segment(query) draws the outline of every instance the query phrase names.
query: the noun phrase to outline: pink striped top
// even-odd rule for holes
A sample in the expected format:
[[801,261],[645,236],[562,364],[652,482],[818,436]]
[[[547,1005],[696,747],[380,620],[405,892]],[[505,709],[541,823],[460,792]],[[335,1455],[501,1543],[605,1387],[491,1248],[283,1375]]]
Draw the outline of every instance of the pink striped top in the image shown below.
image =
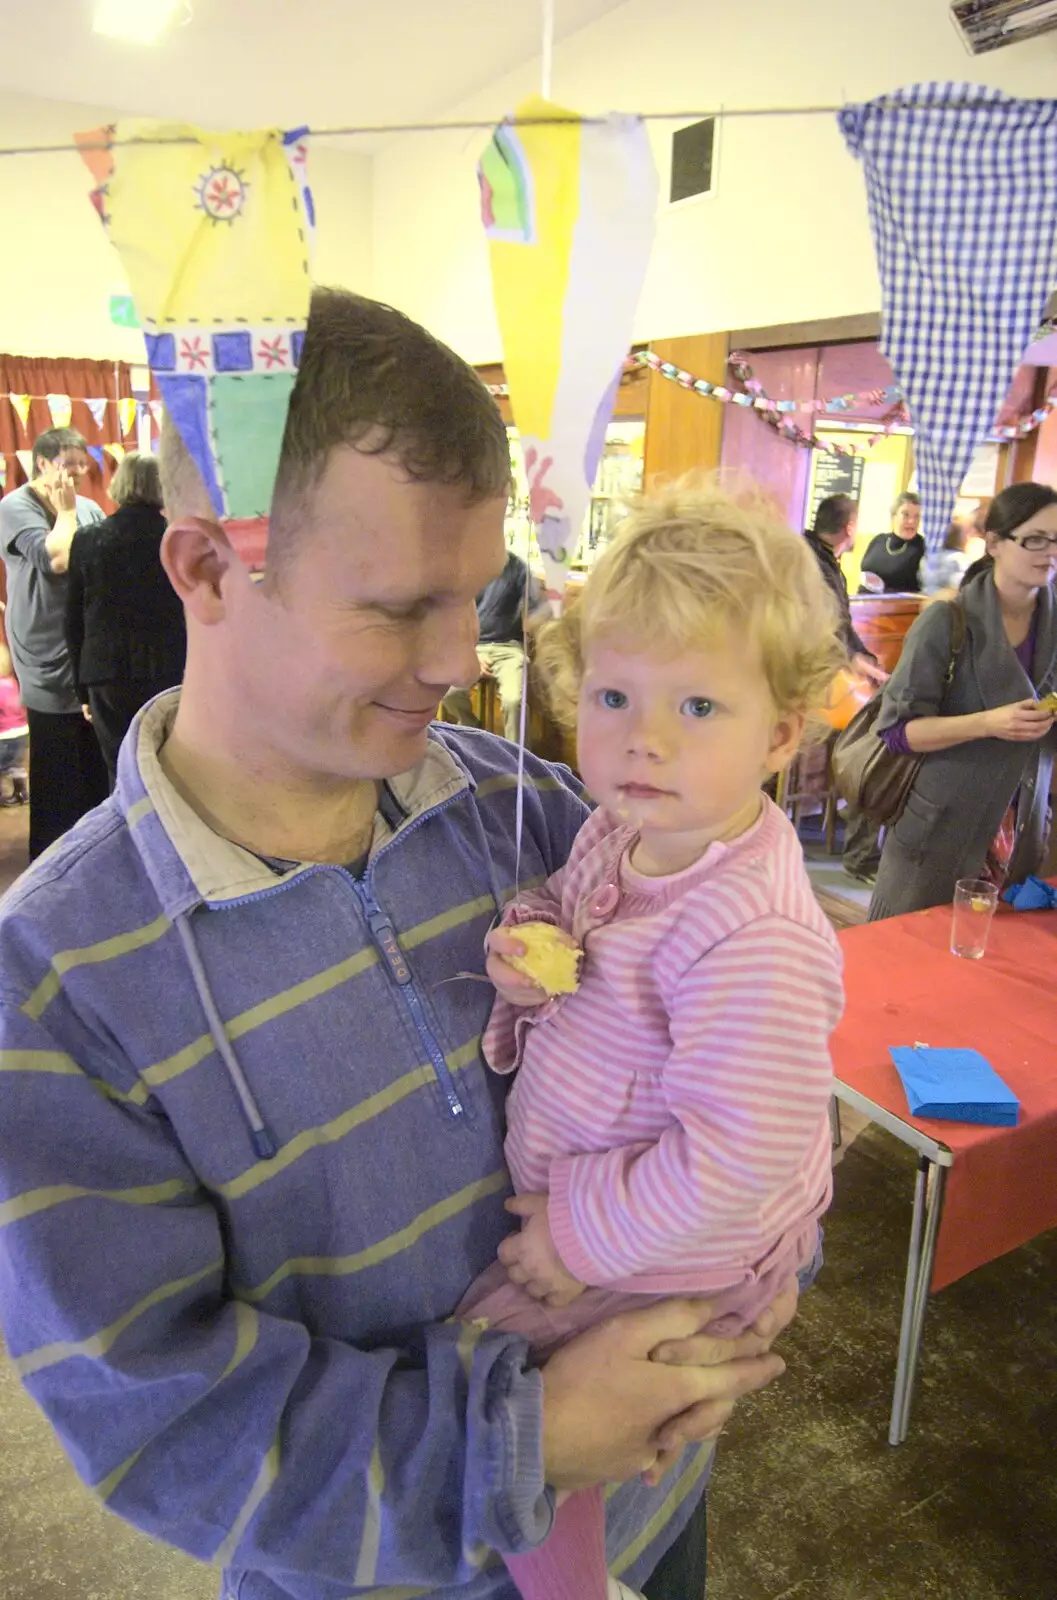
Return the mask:
[[537,918],[561,925],[585,947],[581,988],[531,1011],[519,1011],[497,998],[484,1039],[485,1058],[497,1072],[518,1071],[508,1102],[507,1158],[518,1192],[548,1192],[554,1241],[568,1270],[586,1284],[654,1294],[706,1293],[743,1286],[746,1294],[786,1256],[792,1270],[814,1251],[814,1222],[830,1202],[831,1158],[828,1111],[832,1072],[827,1040],[843,1009],[841,953],[834,935],[812,893],[798,839],[785,816],[767,799],[759,822],[736,842],[714,845],[690,869],[666,878],[645,878],[628,865],[634,830],[597,810],[581,828],[567,864],[540,890],[524,893],[503,919],[508,926]]

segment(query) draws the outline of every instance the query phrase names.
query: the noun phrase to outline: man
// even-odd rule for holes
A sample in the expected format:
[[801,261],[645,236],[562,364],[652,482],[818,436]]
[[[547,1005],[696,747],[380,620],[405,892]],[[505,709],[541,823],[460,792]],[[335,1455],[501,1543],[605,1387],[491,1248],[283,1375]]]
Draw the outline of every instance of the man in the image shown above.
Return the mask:
[[[511,550],[501,573],[477,598],[476,604],[480,633],[477,653],[482,666],[495,679],[503,714],[504,732],[507,739],[515,743],[519,740],[524,669],[524,625],[545,612],[546,604],[540,584],[530,576],[525,562]],[[481,726],[472,708],[468,689],[452,688],[443,703],[461,725]]]
[[[854,627],[847,584],[839,558],[853,546],[856,537],[858,504],[850,495],[837,494],[823,499],[817,509],[814,528],[804,536],[815,554],[822,575],[836,600],[840,621],[840,635],[848,656],[850,669],[878,686],[888,677],[874,655],[866,648]],[[849,804],[845,810],[845,839],[841,865],[850,876],[870,887],[875,883],[880,861],[879,825]]]
[[107,775],[97,741],[78,700],[64,636],[67,571],[71,546],[78,528],[102,520],[101,507],[76,492],[90,468],[86,442],[76,429],[51,429],[39,436],[33,446],[33,480],[0,501],[0,554],[6,567],[8,594],[6,628],[28,722],[31,778],[29,852],[31,861],[107,795]]
[[[620,1480],[607,1512],[611,1560],[638,1583],[676,1546],[650,1600],[700,1593],[703,1585],[702,1451],[683,1447],[716,1432],[736,1399],[782,1370],[767,1345],[796,1302],[786,1295],[759,1331],[730,1346],[700,1337],[704,1307],[672,1301],[581,1337],[534,1373],[521,1340],[446,1320],[510,1228],[502,1147],[503,1083],[483,1069],[478,1040],[493,996],[482,982],[484,933],[515,884],[516,754],[502,741],[430,723],[445,688],[477,676],[475,597],[502,567],[507,440],[491,400],[468,367],[400,314],[337,291],[317,291],[285,435],[263,581],[253,582],[217,524],[199,475],[172,431],[163,434],[164,563],[188,616],[185,686],[141,713],[120,753],[116,791],[15,887],[0,911],[0,1063],[0,1310],[9,1353],[80,1470],[106,1504],[148,1532],[228,1569],[226,1593],[242,1600],[342,1600],[354,1590],[515,1600],[494,1552],[525,1550],[548,1533],[555,1489]],[[528,757],[520,881],[538,879],[562,862],[585,812],[568,774]]]

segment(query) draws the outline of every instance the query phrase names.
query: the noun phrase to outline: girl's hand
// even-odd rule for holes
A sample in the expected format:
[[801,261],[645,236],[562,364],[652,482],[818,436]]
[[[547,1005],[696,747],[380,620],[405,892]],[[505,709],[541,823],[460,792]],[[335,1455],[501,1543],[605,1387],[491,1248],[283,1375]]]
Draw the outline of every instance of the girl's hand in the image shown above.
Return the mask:
[[1034,700],[1025,700],[983,712],[984,736],[1011,742],[1035,742],[1043,738],[1054,726],[1054,717],[1052,713],[1042,710]]
[[525,945],[517,939],[516,930],[500,926],[490,931],[486,938],[486,972],[500,997],[509,1004],[520,1009],[534,1008],[544,1004],[548,997],[544,989],[533,980],[510,964],[506,957],[525,954]]
[[555,1247],[549,1224],[547,1195],[538,1194],[517,1197],[506,1202],[506,1210],[523,1219],[521,1232],[503,1241],[498,1252],[499,1259],[506,1268],[511,1281],[524,1287],[529,1296],[553,1309],[561,1309],[572,1303],[586,1287],[567,1271]]

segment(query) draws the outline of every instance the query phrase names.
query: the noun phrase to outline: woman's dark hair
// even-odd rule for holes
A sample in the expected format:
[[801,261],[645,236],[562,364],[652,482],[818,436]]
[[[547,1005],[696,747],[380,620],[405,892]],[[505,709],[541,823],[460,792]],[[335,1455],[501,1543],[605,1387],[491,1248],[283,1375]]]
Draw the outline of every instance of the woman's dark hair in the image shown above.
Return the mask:
[[[1044,509],[1057,503],[1057,490],[1033,481],[1010,486],[995,497],[988,510],[984,525],[984,531],[1001,539],[1011,539],[1019,528]],[[987,553],[969,566],[962,580],[963,588],[976,577],[992,568],[994,564],[993,556]]]
[[837,494],[824,498],[818,506],[812,532],[817,537],[839,535],[843,535],[858,511],[858,503],[852,496],[844,494]]

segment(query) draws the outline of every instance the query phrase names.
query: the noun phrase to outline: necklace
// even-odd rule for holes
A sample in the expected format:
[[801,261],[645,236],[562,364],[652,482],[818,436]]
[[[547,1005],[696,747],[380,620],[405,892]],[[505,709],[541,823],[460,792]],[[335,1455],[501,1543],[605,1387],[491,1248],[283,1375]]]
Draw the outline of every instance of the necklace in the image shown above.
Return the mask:
[[[893,557],[904,553],[909,542],[900,536],[891,534],[886,537],[886,552]],[[894,543],[897,548],[892,548]]]

